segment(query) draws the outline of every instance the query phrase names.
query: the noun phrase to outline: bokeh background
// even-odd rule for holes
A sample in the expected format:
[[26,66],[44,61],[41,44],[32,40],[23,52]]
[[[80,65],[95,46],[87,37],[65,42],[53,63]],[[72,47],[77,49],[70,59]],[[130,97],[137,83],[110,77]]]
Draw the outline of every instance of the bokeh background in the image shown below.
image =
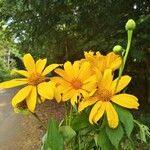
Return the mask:
[[68,60],[73,61],[82,58],[85,51],[91,50],[95,51],[99,51],[103,54],[109,53],[116,44],[121,44],[125,49],[127,41],[127,34],[124,27],[127,20],[131,18],[135,20],[137,25],[136,29],[134,32],[132,44],[124,74],[128,74],[132,76],[132,82],[127,90],[138,97],[141,105],[138,117],[145,123],[150,123],[149,116],[150,118],[150,49],[150,0],[0,0],[0,81],[2,81],[11,78],[10,71],[13,68],[23,68],[21,58],[24,54],[29,52],[36,58],[48,58],[49,63],[62,63]]

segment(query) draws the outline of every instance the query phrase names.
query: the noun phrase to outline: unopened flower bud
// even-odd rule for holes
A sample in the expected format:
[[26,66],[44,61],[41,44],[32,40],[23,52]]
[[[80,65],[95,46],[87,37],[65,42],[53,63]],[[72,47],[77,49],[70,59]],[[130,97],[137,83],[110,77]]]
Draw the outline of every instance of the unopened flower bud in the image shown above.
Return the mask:
[[115,54],[121,54],[123,50],[122,46],[119,45],[115,45],[117,46],[114,46],[113,51]]
[[136,26],[136,24],[134,20],[133,19],[129,19],[126,24],[125,28],[127,29],[125,30],[134,30]]

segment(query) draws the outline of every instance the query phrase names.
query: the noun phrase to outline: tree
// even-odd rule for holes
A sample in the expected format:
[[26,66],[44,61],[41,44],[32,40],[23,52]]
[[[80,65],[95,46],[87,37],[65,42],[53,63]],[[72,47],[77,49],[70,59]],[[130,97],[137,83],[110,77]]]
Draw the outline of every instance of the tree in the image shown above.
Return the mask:
[[[126,48],[126,32],[124,29],[124,24],[129,18],[133,18],[137,23],[137,28],[134,35],[134,40],[132,44],[132,50],[130,54],[129,66],[125,71],[134,75],[137,82],[144,84],[144,87],[139,84],[135,90],[141,99],[144,99],[139,95],[144,95],[148,94],[148,90],[143,92],[142,94],[138,92],[140,88],[148,88],[149,79],[148,78],[150,74],[148,70],[149,65],[150,45],[150,35],[148,34],[150,30],[150,4],[149,0],[100,0],[51,0],[12,0],[0,0],[0,19],[4,21],[3,23],[8,26],[5,32],[8,40],[13,38],[16,41],[21,53],[25,53],[29,52],[35,55],[35,57],[48,57],[49,62],[56,62],[61,63],[67,60],[73,60],[81,58],[84,50],[95,50],[93,51],[101,50],[103,54],[112,50],[113,46],[119,44]],[[147,70],[143,68],[147,66]]]

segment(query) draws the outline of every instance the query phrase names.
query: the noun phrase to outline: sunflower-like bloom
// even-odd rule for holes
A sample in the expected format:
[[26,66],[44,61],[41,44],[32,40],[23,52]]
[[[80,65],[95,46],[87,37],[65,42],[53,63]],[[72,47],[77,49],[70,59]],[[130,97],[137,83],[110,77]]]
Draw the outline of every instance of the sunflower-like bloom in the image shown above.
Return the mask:
[[85,62],[86,61],[90,63],[91,65],[91,69],[95,71],[98,70],[102,72],[103,74],[104,70],[108,69],[112,69],[113,71],[119,68],[122,62],[121,57],[118,55],[117,55],[113,52],[108,53],[106,56],[101,54],[99,53],[101,52],[96,52],[96,54],[93,53],[95,52],[90,51],[88,52],[84,52],[85,59],[82,59],[81,62]]
[[[106,112],[107,119],[108,123],[111,128],[116,128],[118,125],[118,115],[112,104],[114,103],[123,107],[125,107],[131,109],[138,109],[139,103],[138,105],[138,100],[135,96],[128,94],[122,93],[124,94],[116,94],[118,93],[128,85],[131,79],[132,78],[126,75],[125,75],[120,78],[119,82],[118,83],[118,78],[114,80],[113,81],[112,70],[110,69],[106,69],[108,70],[105,70],[103,75],[101,81],[98,82],[98,88],[97,90],[93,95],[81,102],[80,103],[78,109],[79,112],[86,108],[87,107],[94,104],[89,115],[89,121],[91,124],[96,123],[101,119],[105,112]],[[116,86],[117,83],[117,88]]]
[[[59,75],[61,76],[52,78],[52,81],[55,81],[57,84],[58,85],[56,94],[55,98],[59,100],[66,101],[70,99],[71,100],[71,104],[74,106],[82,96],[85,97],[87,97],[89,93],[96,89],[96,76],[92,74],[91,70],[90,69],[90,64],[87,62],[85,62],[81,64],[80,63],[79,61],[75,61],[72,65],[71,62],[67,61],[64,65],[64,70],[59,68],[55,69],[55,72]],[[61,94],[63,96],[57,95],[61,93]]]
[[35,62],[33,58],[30,54],[26,54],[23,58],[23,62],[25,66],[26,70],[14,70],[13,72],[17,73],[25,77],[21,78],[12,79],[12,80],[1,83],[0,84],[0,88],[11,88],[16,87],[22,85],[26,85],[13,97],[12,102],[12,104],[14,108],[22,107],[22,105],[25,105],[25,107],[27,106],[30,111],[33,112],[34,112],[36,106],[38,95],[46,99],[51,99],[54,97],[54,93],[55,83],[49,80],[50,79],[45,76],[54,69],[60,65],[56,64],[52,64],[48,66],[45,68],[46,62],[47,64],[47,59],[40,59]]

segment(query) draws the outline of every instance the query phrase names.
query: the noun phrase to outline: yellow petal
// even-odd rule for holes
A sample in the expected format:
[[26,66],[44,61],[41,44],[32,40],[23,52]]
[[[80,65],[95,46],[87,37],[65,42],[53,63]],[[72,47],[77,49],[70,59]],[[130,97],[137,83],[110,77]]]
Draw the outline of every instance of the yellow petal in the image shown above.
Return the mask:
[[28,80],[23,78],[19,78],[17,79],[12,79],[14,80],[7,81],[0,83],[0,88],[10,88],[22,85],[29,83],[26,81]]
[[36,104],[37,98],[37,93],[36,86],[34,86],[31,91],[29,95],[26,99],[26,102],[28,107],[31,112],[34,112]]
[[14,97],[13,96],[12,103],[13,107],[16,107],[17,104],[21,102],[29,95],[31,91],[33,86],[29,86],[31,85],[27,86],[23,88],[20,90],[19,91]]
[[65,87],[70,87],[71,85],[71,84],[61,77],[53,77],[50,79],[56,83],[60,84]]
[[96,78],[98,82],[102,79],[102,73],[100,69],[95,67],[94,69],[93,69],[96,75]]
[[78,112],[79,112],[83,110],[87,107],[92,105],[98,101],[99,100],[95,97],[91,97],[79,103]]
[[79,69],[80,61],[75,61],[73,64],[74,73],[74,77],[77,78],[79,73]]
[[[116,93],[120,92],[122,90],[130,83],[131,79],[131,77],[127,75],[125,75],[121,77],[119,81],[119,83],[118,80],[118,78],[113,81],[111,85],[111,90]],[[116,86],[117,82],[118,82],[118,84],[116,89]]]
[[97,78],[96,75],[90,75],[88,78],[88,75],[86,81],[85,79],[83,83],[85,84],[90,82],[91,84],[91,82],[96,83],[97,82]]
[[85,91],[87,90],[80,89],[78,90],[80,94],[83,98],[88,98],[89,96],[89,92]]
[[43,70],[47,62],[47,59],[42,59],[44,60],[40,59],[36,62],[36,72],[38,73],[42,73]]
[[100,120],[102,117],[105,111],[106,107],[106,102],[103,102],[101,106],[98,110],[96,114],[94,115],[93,122],[95,123],[99,122],[97,121]]
[[69,76],[64,70],[57,68],[59,69],[55,69],[55,72],[59,75],[64,79],[69,82],[72,81],[73,77]]
[[71,103],[73,107],[75,104],[76,102],[77,104],[79,94],[77,93],[79,92],[76,92],[71,99]]
[[12,75],[17,73],[26,77],[30,76],[29,75],[29,73],[27,71],[23,70],[19,70],[13,69],[11,72]]
[[111,63],[110,67],[113,71],[117,69],[119,69],[119,68],[121,65],[122,61],[121,57],[118,57],[116,60]]
[[113,52],[111,52],[107,54],[106,57],[106,64],[107,68],[109,68],[113,70],[113,71],[119,68],[122,62],[122,61],[121,57]]
[[88,84],[84,84],[82,87],[82,89],[83,89],[89,92],[94,91],[92,90],[96,89],[97,85],[96,83],[86,83]]
[[89,121],[92,125],[93,123],[93,118],[97,112],[100,107],[101,107],[102,103],[102,101],[98,101],[93,107],[90,113],[89,117]]
[[102,79],[101,84],[99,85],[101,89],[101,85],[103,88],[109,89],[112,82],[113,77],[112,72],[112,70],[110,69],[106,69],[104,72]]
[[107,102],[106,107],[106,111],[108,123],[111,129],[112,128],[116,128],[118,125],[119,120],[118,119],[118,115],[114,108],[110,102]]
[[52,64],[48,66],[44,69],[44,70],[42,74],[44,76],[51,72],[52,71],[60,65],[58,64]]
[[26,54],[25,56],[24,54],[23,61],[23,62],[26,68],[29,72],[35,72],[35,62],[32,56],[30,55],[32,54]]
[[132,108],[137,109],[138,109],[139,103],[138,104],[138,100],[135,96],[128,94],[120,94],[113,96],[111,99],[113,102],[123,107],[129,108],[130,109],[134,109]]
[[74,77],[74,70],[72,65],[71,62],[67,61],[64,65],[64,69],[66,73],[70,76]]
[[62,98],[62,94],[60,90],[59,91],[59,87],[60,86],[54,88],[54,95],[55,99],[58,103],[61,102]]
[[62,101],[66,101],[70,99],[75,95],[76,95],[77,91],[76,93],[76,90],[72,89],[65,89],[65,91],[63,91]]
[[83,62],[85,63],[82,63],[79,71],[79,75],[78,78],[83,81],[87,79],[88,78],[86,77],[91,75],[90,64],[87,62]]
[[51,81],[47,82],[43,82],[41,83],[37,86],[39,95],[43,97],[44,98],[49,99],[53,99],[54,97],[54,93],[55,83]]

